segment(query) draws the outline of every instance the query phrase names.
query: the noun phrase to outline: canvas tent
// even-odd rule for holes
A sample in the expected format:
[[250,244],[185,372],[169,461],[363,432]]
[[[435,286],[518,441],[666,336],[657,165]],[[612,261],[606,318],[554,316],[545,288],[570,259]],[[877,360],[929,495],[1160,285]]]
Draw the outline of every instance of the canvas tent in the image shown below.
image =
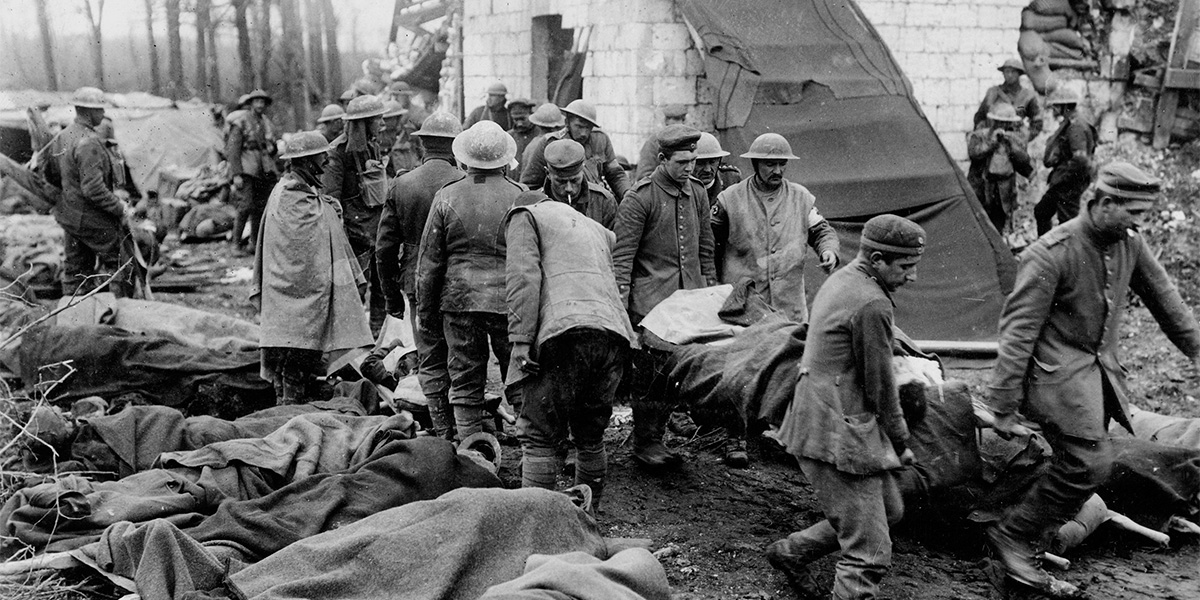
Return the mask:
[[[170,100],[142,93],[106,95],[112,105],[105,113],[113,120],[115,136],[140,190],[157,189],[160,174],[169,169],[177,179],[193,176],[202,166],[216,161],[215,154],[221,143],[220,130],[213,126],[209,105],[201,103],[174,103]],[[27,91],[0,91],[0,152],[19,162],[25,162],[30,155],[26,108],[30,106],[47,106],[43,116],[48,123],[69,124],[74,118],[74,111],[70,104],[70,93]]]
[[[680,4],[685,20],[705,55],[706,78],[715,93],[716,133],[733,162],[749,175],[750,161],[737,158],[760,133],[775,132],[786,136],[800,160],[790,165],[786,176],[805,185],[817,198],[818,208],[838,229],[844,262],[856,253],[862,224],[875,214],[894,213],[917,221],[928,233],[928,249],[918,269],[918,280],[896,293],[896,323],[915,339],[977,341],[995,340],[999,312],[1015,275],[1015,259],[989,222],[956,163],[952,160],[912,96],[910,85],[878,34],[851,0],[750,0],[741,3],[718,0],[683,0]],[[824,276],[809,265],[809,294],[814,293]]]

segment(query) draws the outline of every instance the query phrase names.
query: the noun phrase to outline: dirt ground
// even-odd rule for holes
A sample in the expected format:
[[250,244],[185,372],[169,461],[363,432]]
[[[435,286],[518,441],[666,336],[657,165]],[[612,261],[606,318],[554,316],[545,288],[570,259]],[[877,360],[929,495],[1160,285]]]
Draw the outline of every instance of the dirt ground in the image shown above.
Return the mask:
[[[668,434],[668,444],[682,451],[686,460],[682,469],[667,473],[649,473],[632,461],[628,408],[618,408],[606,438],[610,456],[609,478],[598,521],[610,537],[650,538],[659,550],[675,596],[681,599],[792,599],[787,582],[768,565],[761,551],[768,543],[823,518],[795,462],[767,440],[751,441],[751,467],[741,470],[725,468],[711,436],[688,440]],[[1102,527],[1098,533],[1067,556],[1074,562],[1070,571],[1058,575],[1087,588],[1094,598],[1165,599],[1200,599],[1200,546],[1195,538],[1176,538],[1169,549],[1155,549],[1137,539]],[[914,516],[895,530],[895,566],[883,585],[884,597],[892,599],[989,599],[1002,597],[990,583],[980,530]],[[1122,337],[1123,360],[1131,369],[1131,386],[1145,409],[1200,418],[1200,379],[1185,358],[1167,341],[1143,307],[1131,307]],[[256,320],[255,312],[247,301],[249,281],[207,286],[192,293],[159,294],[157,299]],[[223,243],[181,247],[186,260],[215,260],[224,269],[249,268],[251,258],[233,255]],[[510,485],[519,486],[519,449],[508,445],[502,475]],[[978,394],[988,375],[988,370],[952,369],[948,377],[969,381]],[[818,562],[822,582],[832,582],[834,560],[830,557]],[[1180,282],[1195,307],[1195,282]]]

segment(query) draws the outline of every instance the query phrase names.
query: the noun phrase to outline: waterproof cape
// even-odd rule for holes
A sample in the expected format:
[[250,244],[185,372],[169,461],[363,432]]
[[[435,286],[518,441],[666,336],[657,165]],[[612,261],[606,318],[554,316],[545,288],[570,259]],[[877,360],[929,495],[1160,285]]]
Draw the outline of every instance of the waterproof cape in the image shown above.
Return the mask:
[[[840,237],[843,265],[856,254],[862,225],[873,216],[887,212],[910,218],[926,228],[928,246],[918,269],[918,280],[896,293],[896,324],[918,340],[994,341],[1002,302],[1012,286],[1016,263],[1007,247],[987,219],[959,167],[948,154],[912,95],[910,84],[874,28],[851,0],[749,0],[742,2],[684,0],[679,3],[685,20],[703,53],[707,81],[713,90],[716,133],[730,160],[749,176],[752,172],[749,160],[738,158],[757,136],[770,131],[786,136],[799,160],[791,163],[785,176],[804,185],[816,196],[818,210],[833,224]],[[811,265],[806,275],[810,300],[825,276]]]

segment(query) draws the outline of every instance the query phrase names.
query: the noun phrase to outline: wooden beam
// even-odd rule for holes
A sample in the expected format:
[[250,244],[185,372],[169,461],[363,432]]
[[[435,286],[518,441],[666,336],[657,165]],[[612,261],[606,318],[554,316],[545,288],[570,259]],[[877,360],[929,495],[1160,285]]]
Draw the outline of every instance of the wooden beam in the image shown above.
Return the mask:
[[1185,70],[1192,39],[1200,22],[1200,0],[1182,0],[1179,9],[1173,31],[1169,55],[1167,73],[1164,77],[1156,114],[1153,143],[1153,147],[1160,149],[1167,147],[1170,141],[1170,135],[1174,125],[1175,111],[1178,106],[1179,92],[1167,86],[1167,81],[1171,70]]

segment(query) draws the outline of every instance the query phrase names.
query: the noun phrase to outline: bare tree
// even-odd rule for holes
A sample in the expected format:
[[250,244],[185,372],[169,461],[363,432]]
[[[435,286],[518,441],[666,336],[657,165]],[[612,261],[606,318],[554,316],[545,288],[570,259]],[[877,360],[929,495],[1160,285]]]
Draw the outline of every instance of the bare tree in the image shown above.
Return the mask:
[[222,97],[222,81],[220,76],[217,39],[217,33],[221,25],[225,21],[219,15],[210,19],[210,24],[206,31],[208,39],[208,47],[209,51],[207,64],[208,68],[208,78],[210,89],[210,101],[219,101]]
[[48,89],[52,91],[58,91],[58,80],[54,57],[53,44],[49,18],[44,0],[33,0],[36,9],[42,44],[44,64],[47,80]]
[[250,0],[233,0],[234,12],[234,22],[237,33],[238,45],[238,61],[240,73],[240,93],[245,93],[253,89],[255,80],[254,73],[253,58],[251,46],[250,30],[247,17],[248,7]]
[[305,4],[305,22],[307,33],[307,48],[308,52],[305,62],[312,76],[312,84],[315,92],[324,99],[329,97],[332,93],[327,87],[323,35],[323,9],[321,0],[307,0]]
[[269,74],[272,49],[271,6],[272,0],[258,0],[258,11],[257,27],[259,35],[258,45],[260,49],[259,62],[256,78],[257,87],[265,89],[269,86]]
[[194,89],[203,96],[205,100],[212,101],[211,83],[208,79],[208,72],[209,50],[207,44],[209,37],[211,0],[197,0],[195,6],[196,17],[195,21],[196,37],[196,75],[194,81]]
[[101,29],[105,0],[82,0],[83,11],[88,20],[94,45],[93,57],[96,79],[100,88],[105,88],[105,77],[103,61],[103,42]]
[[157,44],[155,38],[153,25],[154,19],[154,0],[144,0],[146,12],[146,31],[148,43],[148,54],[151,78],[151,90],[154,95],[162,95],[162,85],[157,48]]
[[327,80],[331,96],[337,96],[343,89],[344,84],[341,71],[341,60],[337,38],[337,19],[332,4],[332,0],[320,0],[322,5],[323,23],[325,34],[324,38],[326,54]]
[[173,99],[180,99],[185,94],[185,90],[180,32],[180,0],[166,0],[166,5],[168,40],[168,79],[167,86],[168,96]]
[[308,104],[305,92],[306,82],[302,60],[304,55],[302,26],[298,12],[299,3],[285,0],[279,3],[281,22],[281,40],[284,88],[284,101],[292,107],[292,128],[302,127],[307,122]]

